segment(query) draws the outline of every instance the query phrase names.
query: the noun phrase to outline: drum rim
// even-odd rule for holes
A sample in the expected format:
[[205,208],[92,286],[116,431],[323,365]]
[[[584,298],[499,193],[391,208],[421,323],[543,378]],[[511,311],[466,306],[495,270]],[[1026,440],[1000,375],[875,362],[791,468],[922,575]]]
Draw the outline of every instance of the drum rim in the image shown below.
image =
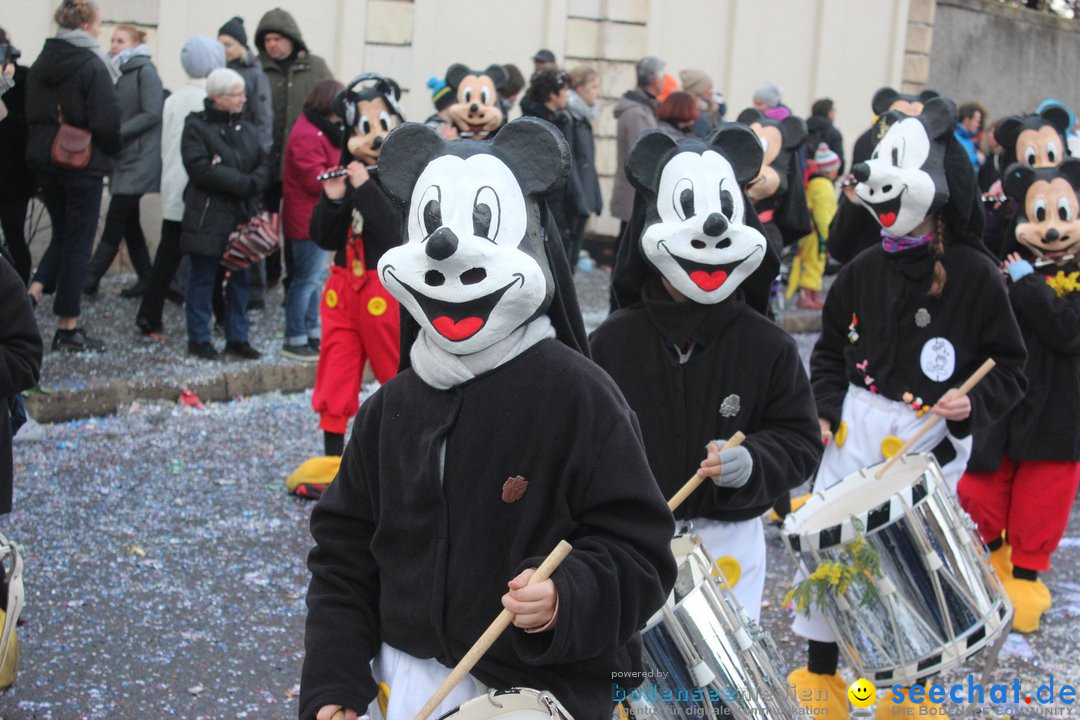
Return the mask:
[[[910,458],[927,459],[927,468],[937,467],[936,473],[924,471],[917,480],[877,505],[852,513],[839,523],[815,530],[805,531],[800,527],[806,518],[821,507],[821,501],[816,501],[824,496],[818,493],[800,508],[788,515],[781,528],[786,544],[797,554],[812,550],[821,550],[851,543],[857,536],[873,534],[893,524],[906,516],[906,508],[914,508],[922,504],[941,487],[943,480],[940,467],[931,453],[910,454],[899,462],[905,462]],[[859,471],[863,473],[869,473],[884,465],[887,460]],[[857,530],[855,522],[862,525],[862,530]]]
[[[520,712],[533,709],[530,705],[536,705],[536,712],[546,712],[549,718],[560,718],[564,720],[574,720],[562,703],[549,691],[525,687],[513,687],[501,689],[491,688],[485,693],[468,700],[440,716],[437,720],[449,720],[463,711],[472,711],[482,707],[483,701],[499,710],[496,714],[485,716],[491,718],[496,718],[508,712]],[[526,700],[529,706],[507,708],[497,702],[496,698]]]

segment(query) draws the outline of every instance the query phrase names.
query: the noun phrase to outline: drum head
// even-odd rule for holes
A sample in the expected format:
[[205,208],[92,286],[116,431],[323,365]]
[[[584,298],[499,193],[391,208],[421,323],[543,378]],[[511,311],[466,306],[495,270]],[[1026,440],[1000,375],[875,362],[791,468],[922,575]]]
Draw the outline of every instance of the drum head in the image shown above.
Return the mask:
[[574,720],[563,707],[550,693],[527,688],[512,688],[504,690],[491,690],[486,694],[468,701],[457,708],[441,716],[441,720]]
[[872,532],[903,517],[906,507],[914,507],[936,489],[942,477],[936,461],[931,454],[907,455],[891,467],[881,479],[874,476],[883,463],[853,473],[822,493],[816,493],[800,508],[788,516],[783,525],[783,531],[794,550],[820,549],[849,542],[858,534],[856,524],[861,525],[861,533]]

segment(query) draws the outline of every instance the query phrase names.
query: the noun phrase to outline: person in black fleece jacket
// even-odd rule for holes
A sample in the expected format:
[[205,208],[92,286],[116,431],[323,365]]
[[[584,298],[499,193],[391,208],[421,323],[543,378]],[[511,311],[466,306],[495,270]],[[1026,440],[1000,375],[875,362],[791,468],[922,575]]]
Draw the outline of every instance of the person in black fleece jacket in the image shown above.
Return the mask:
[[[486,690],[523,686],[549,691],[578,720],[611,720],[614,690],[640,685],[643,665],[639,629],[661,605],[674,583],[673,520],[649,470],[634,415],[609,377],[588,359],[582,320],[559,238],[538,199],[564,182],[570,163],[568,145],[555,128],[532,117],[507,124],[489,144],[465,139],[447,143],[427,125],[405,124],[389,136],[380,160],[380,180],[397,201],[409,204],[406,243],[383,254],[378,273],[403,306],[403,369],[361,406],[339,473],[311,514],[314,540],[299,718],[327,720],[342,706],[348,720],[367,709],[374,718],[412,718],[504,606],[515,613],[514,626],[500,637],[463,682],[435,711],[437,715]],[[531,572],[564,537],[574,548],[548,581],[525,587]]]
[[1050,559],[1064,534],[1080,480],[1080,425],[1077,421],[1080,379],[1080,270],[1075,255],[1080,246],[1080,208],[1076,188],[1080,187],[1080,160],[1069,158],[1058,167],[1034,169],[1022,163],[1009,166],[1003,174],[1004,190],[1019,208],[1015,232],[1002,265],[1010,277],[1009,296],[1021,328],[1029,355],[1024,369],[1030,384],[1027,394],[1009,415],[976,435],[972,460],[957,489],[960,500],[977,524],[1015,608],[1013,630],[1034,633],[1052,601],[1049,589],[1037,576],[1050,569]]
[[[914,435],[931,411],[946,419],[927,432],[911,451],[933,453],[948,483],[955,486],[970,457],[972,432],[1001,418],[1023,396],[1025,350],[1000,272],[981,242],[983,215],[973,167],[953,134],[956,112],[951,99],[929,99],[919,117],[895,115],[870,159],[853,167],[858,200],[879,224],[879,244],[861,253],[840,271],[824,303],[822,332],[811,357],[811,380],[823,434],[835,438],[825,449],[814,489],[828,489],[856,471],[883,462],[886,438],[905,440]],[[834,714],[847,714],[846,683],[836,672],[839,648],[821,610],[811,606],[808,615],[797,614],[793,630],[810,641],[808,666],[794,670],[788,677],[803,704]],[[957,398],[955,389],[990,357],[997,365],[965,398]],[[901,710],[879,699],[878,718]]]
[[[48,39],[28,75],[26,110],[28,133],[26,156],[29,167],[37,172],[41,198],[49,213],[53,231],[51,241],[27,290],[38,303],[44,294],[57,293],[52,308],[59,326],[54,336],[53,349],[76,351],[104,349],[104,342],[89,336],[79,324],[82,291],[89,271],[89,262],[100,212],[103,177],[111,172],[120,146],[121,115],[111,67],[98,48],[96,38],[101,29],[101,13],[95,2],[65,0],[54,16],[61,27],[56,37]],[[92,144],[88,165],[80,170],[61,168],[52,162],[51,149],[60,125],[60,114],[66,124],[89,130]]]
[[[723,125],[708,145],[696,139],[676,141],[659,130],[645,131],[629,154],[626,173],[638,191],[635,211],[613,275],[620,307],[592,334],[590,345],[594,360],[612,376],[641,422],[648,459],[662,493],[669,498],[698,470],[710,478],[676,510],[676,518],[689,520],[714,557],[728,556],[739,565],[741,577],[730,577],[735,594],[753,618],[759,617],[766,562],[762,515],[779,498],[811,476],[822,450],[809,383],[793,339],[764,316],[768,286],[778,266],[748,200],[739,188],[758,174],[762,153],[757,137],[743,125]],[[738,430],[747,434],[743,446],[717,455],[718,446]],[[694,188],[680,194],[680,207],[673,207],[671,187]],[[756,301],[747,302],[745,290],[756,286],[763,289],[751,294]]]

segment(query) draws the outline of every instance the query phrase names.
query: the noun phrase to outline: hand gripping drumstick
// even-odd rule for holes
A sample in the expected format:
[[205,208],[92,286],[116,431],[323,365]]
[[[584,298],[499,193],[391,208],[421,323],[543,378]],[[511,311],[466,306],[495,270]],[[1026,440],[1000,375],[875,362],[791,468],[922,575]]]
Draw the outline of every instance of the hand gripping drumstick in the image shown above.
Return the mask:
[[[879,479],[898,461],[932,428],[943,419],[942,416],[934,414],[930,419],[926,421],[912,437],[906,441],[897,453],[890,458],[882,468],[875,473],[875,478]],[[958,398],[967,395],[972,389],[996,364],[992,358],[988,358],[959,388]]]
[[[673,512],[701,485],[705,478],[696,472],[684,485],[668,502],[669,509]],[[745,436],[741,431],[737,431],[724,445],[720,450],[720,452],[739,446],[745,440]]]
[[[496,619],[473,645],[418,713],[413,720],[425,720],[469,672],[513,621],[514,613],[504,608]],[[543,561],[538,569],[530,578],[527,585],[534,585],[547,580],[573,548],[563,539]]]

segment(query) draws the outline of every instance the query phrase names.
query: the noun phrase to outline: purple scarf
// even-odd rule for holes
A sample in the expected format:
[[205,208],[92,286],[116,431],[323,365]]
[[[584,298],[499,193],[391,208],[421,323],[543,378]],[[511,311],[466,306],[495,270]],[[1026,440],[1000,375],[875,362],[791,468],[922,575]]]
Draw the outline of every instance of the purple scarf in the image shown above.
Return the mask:
[[930,244],[933,239],[933,233],[928,233],[922,236],[912,236],[892,237],[882,232],[881,237],[881,243],[883,248],[886,253],[895,253]]

